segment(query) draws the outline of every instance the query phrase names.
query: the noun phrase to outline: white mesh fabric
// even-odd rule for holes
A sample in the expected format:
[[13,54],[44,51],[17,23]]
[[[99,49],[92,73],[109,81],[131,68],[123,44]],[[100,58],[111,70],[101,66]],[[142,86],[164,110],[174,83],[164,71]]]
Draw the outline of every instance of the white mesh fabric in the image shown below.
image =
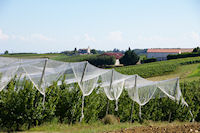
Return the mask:
[[23,78],[25,76],[29,79],[40,92],[40,93],[44,95],[45,93],[45,89],[44,91],[45,86],[44,85],[41,81],[42,81],[42,75],[45,64],[46,59],[24,59],[20,61],[19,70],[18,68],[17,75],[18,77]]
[[64,73],[66,68],[69,63],[61,62],[52,60],[48,60],[46,66],[44,76],[43,86],[47,87],[51,85],[52,85],[53,81],[58,81],[58,80],[60,81]]
[[179,79],[173,79],[161,81],[150,81],[143,78],[137,75],[124,75],[117,72],[113,69],[111,70],[101,69],[94,66],[85,61],[84,62],[68,63],[44,59],[21,59],[0,57],[0,92],[15,75],[22,78],[26,77],[33,82],[34,86],[45,96],[45,88],[51,85],[53,81],[59,81],[58,84],[60,84],[63,77],[65,78],[64,81],[67,84],[76,83],[77,81],[83,94],[83,98],[91,94],[94,88],[98,85],[98,80],[100,76],[102,81],[101,85],[104,89],[105,93],[109,100],[118,100],[124,88],[128,91],[128,94],[131,99],[136,102],[141,106],[146,104],[149,100],[158,96],[161,98],[166,96],[173,100],[177,101],[182,100],[182,103],[188,106],[182,97],[181,91],[179,87]]
[[3,68],[1,67],[6,67],[8,65],[12,63],[14,63],[19,61],[19,59],[15,58],[1,57],[0,58],[0,67]]
[[118,99],[120,96],[123,90],[124,85],[124,81],[129,78],[132,76],[130,76],[121,74],[117,72],[112,69],[113,70],[109,70],[108,72],[101,75],[102,79],[102,87],[103,87],[106,94],[109,100],[118,100]]
[[6,85],[7,87],[7,85],[13,77],[14,77],[17,70],[19,66],[19,65],[14,62],[16,62],[19,60],[14,60],[10,59],[10,60],[8,59],[7,61],[3,60],[0,61],[1,62],[0,65],[0,91],[1,91],[3,90]]
[[158,85],[158,87],[162,93],[161,92],[160,97],[166,97],[166,96],[170,98],[170,99],[176,101],[180,101],[181,99],[182,104],[186,105],[187,106],[188,106],[184,99],[183,99],[181,91],[179,85],[179,79],[177,78],[168,80],[160,81],[159,80],[157,87]]
[[101,69],[94,66],[88,63],[87,63],[84,74],[82,82],[80,83],[82,92],[83,92],[83,95],[86,96],[90,95],[95,87],[97,86],[97,82],[99,78],[99,76],[103,74],[104,72],[105,74],[108,70]]

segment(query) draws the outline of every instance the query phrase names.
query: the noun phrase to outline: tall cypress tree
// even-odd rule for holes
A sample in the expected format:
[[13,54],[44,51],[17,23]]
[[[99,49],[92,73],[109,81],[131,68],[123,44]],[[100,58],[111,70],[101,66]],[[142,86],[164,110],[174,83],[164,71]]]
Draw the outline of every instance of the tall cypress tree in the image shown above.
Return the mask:
[[135,50],[131,50],[129,46],[129,49],[126,51],[124,56],[120,59],[120,63],[126,65],[124,66],[131,65],[135,65],[139,60],[139,56],[133,51]]

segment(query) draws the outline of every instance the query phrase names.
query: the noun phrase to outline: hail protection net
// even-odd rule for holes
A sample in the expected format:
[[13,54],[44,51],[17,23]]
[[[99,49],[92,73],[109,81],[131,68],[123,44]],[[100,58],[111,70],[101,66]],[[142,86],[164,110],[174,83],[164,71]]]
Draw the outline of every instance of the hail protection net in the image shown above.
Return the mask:
[[15,59],[10,58],[0,57],[0,91],[4,89],[2,88],[5,88],[9,82],[15,75],[16,71],[17,71],[18,67],[15,62],[19,61],[20,60],[13,58]]
[[57,61],[45,59],[24,59],[10,58],[0,57],[0,91],[7,86],[10,80],[16,76],[22,81],[25,78],[33,83],[33,84],[44,97],[45,99],[45,88],[46,88],[52,85],[55,80],[60,85],[63,81],[67,84],[78,83],[79,86],[83,94],[82,105],[82,119],[83,117],[84,97],[91,94],[95,87],[100,86],[103,88],[106,95],[109,100],[116,100],[116,111],[117,109],[117,102],[124,88],[127,91],[130,98],[141,106],[142,106],[149,102],[150,99],[157,97],[168,97],[175,101],[181,101],[184,105],[188,106],[184,99],[183,99],[179,85],[179,78],[174,79],[159,81],[150,81],[143,78],[138,75],[125,75],[118,72],[113,69],[101,69],[94,66],[85,61],[81,62],[71,63]]

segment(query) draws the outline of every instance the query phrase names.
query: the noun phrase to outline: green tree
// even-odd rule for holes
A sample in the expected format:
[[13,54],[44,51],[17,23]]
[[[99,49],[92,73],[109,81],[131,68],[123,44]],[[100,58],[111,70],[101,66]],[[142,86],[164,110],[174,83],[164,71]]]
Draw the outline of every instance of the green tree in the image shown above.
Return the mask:
[[8,50],[7,50],[3,53],[5,54],[9,54]]
[[121,58],[120,59],[120,63],[126,65],[124,66],[130,65],[134,65],[139,61],[139,57],[134,51],[130,49],[130,46],[129,48],[125,53],[125,55]]
[[200,48],[198,47],[197,47],[193,49],[193,52],[200,52]]
[[91,52],[93,54],[97,54],[97,51],[94,49],[92,49]]

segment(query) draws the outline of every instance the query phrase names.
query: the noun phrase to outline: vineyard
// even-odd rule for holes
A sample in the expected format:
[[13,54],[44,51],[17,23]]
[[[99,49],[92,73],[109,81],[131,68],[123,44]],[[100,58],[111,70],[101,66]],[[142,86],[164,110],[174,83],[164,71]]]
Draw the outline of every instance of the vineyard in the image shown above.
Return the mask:
[[[12,80],[4,91],[0,92],[0,129],[4,131],[25,130],[29,129],[34,126],[40,125],[46,122],[49,122],[56,118],[58,119],[60,123],[71,124],[78,122],[81,116],[81,98],[82,94],[77,84],[73,84],[73,89],[66,89],[71,87],[63,83],[61,86],[57,86],[56,81],[51,87],[47,88],[46,93],[46,101],[44,107],[42,104],[43,96],[35,89],[33,87],[32,83],[25,81],[22,88],[16,88],[17,80]],[[192,112],[196,121],[200,121],[200,113],[199,115],[200,107],[199,103],[200,101],[200,81],[195,81],[188,83],[182,83],[181,87],[183,94],[183,96],[189,105],[189,109],[181,104],[177,104],[173,101],[166,98],[159,99],[159,98],[152,99],[148,104],[142,107],[142,120],[140,118],[138,114],[139,112],[139,105],[135,103],[132,118],[133,122],[138,122],[143,120],[164,121],[168,121],[170,115],[170,121],[191,121],[192,119],[189,110],[191,109]],[[101,88],[96,88],[92,93],[92,94],[85,98],[85,109],[84,107],[85,114],[84,123],[92,123],[101,119],[105,117],[106,114],[107,100],[106,94],[102,92]],[[121,122],[129,122],[131,118],[130,117],[132,101],[128,96],[127,92],[125,90],[120,97],[119,102],[119,108],[117,112],[115,110],[115,102],[111,100],[109,107],[109,114],[112,114],[119,118]]]
[[200,57],[194,57],[192,58],[188,58],[172,60],[156,62],[144,64],[131,66],[127,66],[123,67],[115,68],[118,72],[125,74],[130,74],[128,75],[137,74],[145,78],[157,76],[168,74],[168,73],[173,72],[180,66],[187,65],[191,64],[200,63]]
[[[24,80],[23,84],[19,86],[18,79],[14,78],[7,86],[4,90],[0,92],[0,131],[14,131],[27,130],[31,128],[57,119],[59,123],[72,124],[79,122],[81,115],[81,108],[82,104],[81,100],[83,95],[77,83],[68,85],[63,82],[60,86],[56,82],[46,89],[46,97],[44,106],[43,103],[43,95],[35,88],[31,82]],[[183,97],[190,107],[183,106],[180,102],[176,103],[168,98],[162,98],[156,97],[150,100],[149,103],[142,107],[142,117],[139,116],[139,105],[130,99],[127,91],[123,91],[118,102],[118,111],[115,111],[115,101],[110,101],[109,103],[108,114],[111,114],[118,118],[122,122],[139,122],[143,122],[144,120],[161,121],[193,121],[189,111],[192,111],[195,121],[200,122],[200,81],[193,81],[191,82],[184,82],[180,84]],[[194,58],[180,59],[139,65],[117,68],[115,70],[128,74],[132,74],[137,73],[144,77],[148,77],[167,74],[176,70],[180,66],[186,66],[189,64],[199,63],[200,58],[196,57]],[[101,87],[97,87],[89,96],[85,97],[84,109],[85,115],[82,123],[93,123],[103,119],[106,115],[107,108],[108,102],[107,104],[108,99]],[[133,111],[132,118],[131,117],[131,111]],[[198,72],[197,70],[193,75]]]

